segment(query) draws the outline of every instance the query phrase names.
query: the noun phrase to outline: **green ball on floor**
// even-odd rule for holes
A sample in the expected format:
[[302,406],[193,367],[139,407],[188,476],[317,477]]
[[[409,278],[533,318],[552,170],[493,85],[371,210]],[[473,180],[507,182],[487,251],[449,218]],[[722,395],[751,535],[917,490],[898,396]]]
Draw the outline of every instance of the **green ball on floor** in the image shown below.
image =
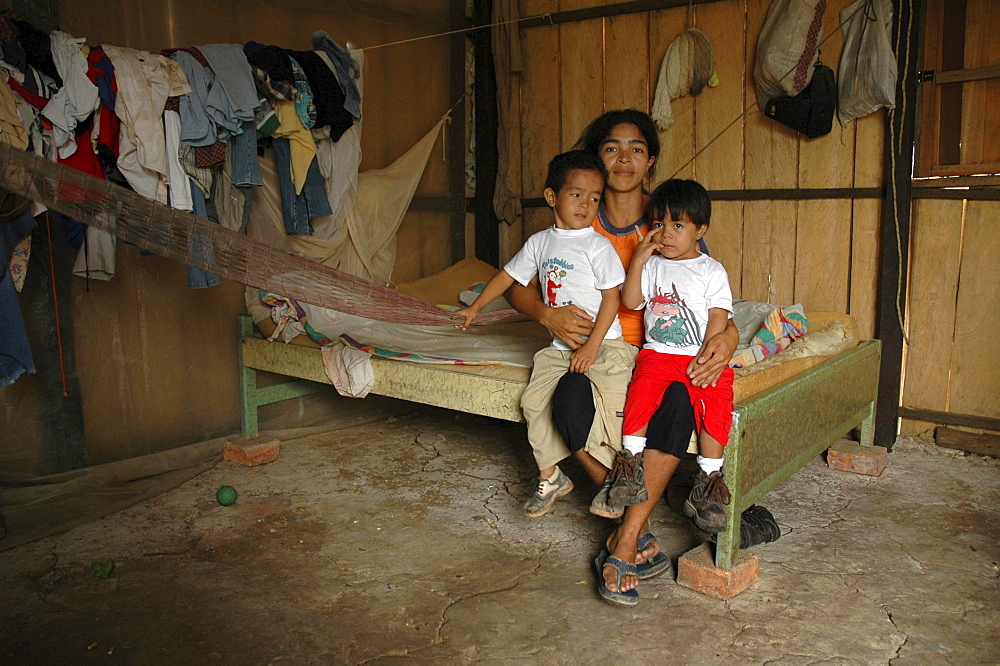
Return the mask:
[[216,494],[216,498],[219,503],[224,506],[230,506],[236,502],[238,495],[236,490],[231,486],[226,485],[219,488]]

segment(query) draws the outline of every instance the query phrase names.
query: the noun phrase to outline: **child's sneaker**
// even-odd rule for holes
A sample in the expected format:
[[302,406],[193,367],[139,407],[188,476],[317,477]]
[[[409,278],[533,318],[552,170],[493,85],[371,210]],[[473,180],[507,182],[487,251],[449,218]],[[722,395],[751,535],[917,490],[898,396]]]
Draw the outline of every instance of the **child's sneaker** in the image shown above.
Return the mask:
[[699,529],[712,533],[718,533],[726,528],[726,517],[723,505],[729,504],[731,497],[729,489],[725,484],[723,474],[720,470],[708,475],[701,471],[684,505],[684,511],[687,516],[693,519],[695,524]]
[[556,499],[567,495],[573,488],[573,482],[557,467],[555,479],[551,480],[541,477],[536,478],[536,489],[534,493],[524,504],[524,516],[531,518],[540,517],[550,511]]
[[608,494],[612,484],[611,474],[609,474],[606,480],[597,494],[593,499],[590,506],[590,513],[604,518],[613,519],[621,518],[624,514],[624,506],[612,506],[609,500]]
[[645,484],[642,452],[634,455],[626,449],[622,449],[616,455],[612,470],[609,475],[611,479],[611,486],[608,493],[609,503],[614,506],[623,506],[639,504],[648,500],[648,494]]

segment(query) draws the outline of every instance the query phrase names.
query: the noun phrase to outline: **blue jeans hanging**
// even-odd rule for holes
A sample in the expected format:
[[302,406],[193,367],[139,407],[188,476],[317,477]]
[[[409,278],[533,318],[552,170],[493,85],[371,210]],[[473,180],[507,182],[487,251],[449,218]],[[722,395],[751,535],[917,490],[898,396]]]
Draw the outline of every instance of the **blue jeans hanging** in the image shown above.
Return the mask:
[[[214,249],[210,238],[202,232],[194,231],[189,240],[188,256],[192,259],[210,265],[215,265]],[[189,185],[192,191],[193,205],[193,214],[202,219],[219,223],[211,197],[207,200],[199,186],[189,179]],[[218,285],[221,281],[218,276],[203,269],[188,265],[188,287],[194,289],[201,289]],[[213,179],[212,194],[215,190],[215,183]],[[213,208],[211,213],[209,207]]]
[[275,161],[285,228],[288,235],[312,234],[314,230],[310,219],[332,215],[332,210],[325,189],[325,185],[316,160],[312,160],[308,169],[306,180],[301,193],[297,194],[291,177],[290,158],[290,147],[288,139],[277,138],[272,141],[275,153]]

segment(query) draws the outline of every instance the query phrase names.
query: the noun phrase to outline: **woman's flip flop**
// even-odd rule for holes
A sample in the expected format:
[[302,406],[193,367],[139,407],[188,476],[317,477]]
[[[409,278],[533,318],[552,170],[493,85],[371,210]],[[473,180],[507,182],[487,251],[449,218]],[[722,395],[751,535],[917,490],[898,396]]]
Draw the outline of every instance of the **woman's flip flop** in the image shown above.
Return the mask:
[[[637,574],[640,580],[648,580],[659,576],[670,570],[671,566],[670,558],[661,551],[645,562],[635,565],[637,568]],[[651,532],[647,532],[637,539],[637,549],[640,553],[647,548],[649,544],[656,541],[656,537]],[[598,556],[598,560],[603,563],[611,554],[606,547]]]
[[616,571],[616,585],[620,588],[623,575],[638,575],[636,565],[625,562],[616,557],[610,555],[603,558],[599,555],[595,560],[595,567],[597,572],[599,593],[604,600],[614,605],[626,607],[633,607],[638,604],[639,594],[636,589],[615,592],[610,590],[605,583],[603,575],[604,568],[608,566],[613,567]]
[[[670,570],[671,564],[669,557],[665,555],[661,550],[644,563],[637,565],[639,580],[646,580],[657,577]],[[647,532],[637,539],[637,548],[640,553],[646,549],[650,543],[656,542],[656,538],[651,532]]]

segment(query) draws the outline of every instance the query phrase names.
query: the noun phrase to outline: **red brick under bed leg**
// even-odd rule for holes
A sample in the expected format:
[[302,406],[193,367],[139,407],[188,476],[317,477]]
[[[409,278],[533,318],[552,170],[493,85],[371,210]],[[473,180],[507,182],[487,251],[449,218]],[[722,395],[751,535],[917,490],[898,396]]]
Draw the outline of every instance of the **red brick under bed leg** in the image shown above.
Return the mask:
[[230,440],[225,443],[223,454],[223,458],[228,461],[237,463],[247,466],[253,466],[268,463],[277,459],[280,451],[280,441],[274,438],[257,437],[249,439],[242,438]]

